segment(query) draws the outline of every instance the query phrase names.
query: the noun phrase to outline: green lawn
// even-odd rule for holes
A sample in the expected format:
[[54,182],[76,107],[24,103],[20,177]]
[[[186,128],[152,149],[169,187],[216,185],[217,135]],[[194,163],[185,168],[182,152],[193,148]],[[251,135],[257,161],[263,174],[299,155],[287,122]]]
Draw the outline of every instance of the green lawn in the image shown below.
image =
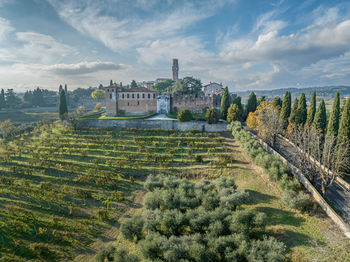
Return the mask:
[[158,114],[154,113],[145,115],[121,116],[107,116],[103,113],[97,113],[93,114],[79,118],[82,120],[92,120],[103,119],[107,120],[124,119],[146,119],[156,115]]

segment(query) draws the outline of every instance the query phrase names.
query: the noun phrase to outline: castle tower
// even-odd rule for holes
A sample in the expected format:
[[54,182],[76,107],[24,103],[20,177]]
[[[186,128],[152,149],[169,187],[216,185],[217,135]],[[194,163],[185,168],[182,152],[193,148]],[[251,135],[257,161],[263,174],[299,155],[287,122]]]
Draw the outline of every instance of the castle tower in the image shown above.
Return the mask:
[[178,63],[178,59],[173,59],[172,62],[172,71],[173,77],[171,78],[175,81],[179,80],[178,79],[179,67]]

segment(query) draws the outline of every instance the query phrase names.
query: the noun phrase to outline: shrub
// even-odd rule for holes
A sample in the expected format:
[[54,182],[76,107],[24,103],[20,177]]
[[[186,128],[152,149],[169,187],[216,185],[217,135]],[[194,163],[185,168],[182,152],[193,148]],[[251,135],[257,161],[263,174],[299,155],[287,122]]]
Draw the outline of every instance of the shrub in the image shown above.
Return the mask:
[[142,237],[142,230],[144,223],[144,221],[141,215],[136,215],[131,218],[127,220],[122,224],[120,230],[122,231],[121,232],[125,238],[131,241],[136,241],[141,239]]
[[42,259],[47,261],[48,260],[54,260],[55,256],[55,252],[51,250],[49,246],[47,244],[41,243],[34,243],[30,245],[31,249],[32,249],[34,254],[36,254],[36,256]]
[[289,208],[296,209],[304,211],[310,208],[311,204],[309,197],[310,196],[302,191],[297,192],[290,190],[288,190],[284,192],[282,198],[283,201]]
[[97,103],[94,108],[94,111],[97,112],[101,110],[102,106],[102,104],[101,103]]
[[195,161],[198,163],[202,163],[203,162],[203,158],[202,155],[198,155],[198,153],[195,157]]
[[99,262],[111,261],[116,262],[138,262],[139,260],[137,256],[133,254],[128,253],[128,251],[122,247],[115,247],[111,245],[109,245],[109,246],[101,248],[96,257],[96,261]]
[[205,118],[208,124],[214,124],[218,123],[220,117],[219,112],[215,109],[217,108],[212,107],[210,108],[206,111]]
[[192,119],[192,114],[189,110],[186,109],[182,110],[182,111],[178,113],[177,118],[180,122],[184,122],[191,121]]
[[275,238],[271,237],[267,237],[265,236],[263,240],[254,240],[251,247],[249,252],[248,259],[250,261],[258,262],[259,261],[268,261],[281,262],[285,261],[285,259],[284,254],[285,256],[287,250],[285,245],[281,242],[277,241]]

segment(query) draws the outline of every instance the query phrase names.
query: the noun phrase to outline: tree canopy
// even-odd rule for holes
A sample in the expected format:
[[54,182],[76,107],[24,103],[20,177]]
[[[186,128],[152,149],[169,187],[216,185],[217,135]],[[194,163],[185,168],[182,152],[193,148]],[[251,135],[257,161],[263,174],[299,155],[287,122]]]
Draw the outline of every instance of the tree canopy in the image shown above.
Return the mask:
[[317,109],[313,123],[314,128],[321,134],[323,135],[324,134],[326,129],[327,123],[326,109],[324,100],[322,100]]
[[251,113],[249,112],[254,112],[256,110],[257,104],[257,100],[256,96],[254,92],[252,92],[249,97],[248,99],[247,106],[247,114]]
[[177,95],[197,95],[202,94],[202,85],[201,80],[193,78],[194,77],[185,77],[184,79],[180,79],[178,80],[168,89],[172,94]]
[[290,92],[287,91],[284,96],[282,104],[281,113],[282,128],[285,129],[287,128],[288,124],[289,121],[288,121],[291,111],[291,96]]
[[227,112],[230,105],[230,99],[229,94],[228,87],[225,87],[224,93],[221,99],[221,115],[224,120],[228,119],[227,118]]
[[309,109],[308,110],[306,124],[310,126],[312,125],[315,115],[316,111],[316,92],[315,90],[312,94],[312,96]]
[[153,87],[153,89],[154,89],[161,92],[171,91],[171,87],[174,85],[175,81],[171,80],[164,80],[160,82],[155,84]]
[[91,97],[94,99],[104,99],[105,97],[105,90],[101,89],[96,89],[98,90],[94,90],[91,94]]

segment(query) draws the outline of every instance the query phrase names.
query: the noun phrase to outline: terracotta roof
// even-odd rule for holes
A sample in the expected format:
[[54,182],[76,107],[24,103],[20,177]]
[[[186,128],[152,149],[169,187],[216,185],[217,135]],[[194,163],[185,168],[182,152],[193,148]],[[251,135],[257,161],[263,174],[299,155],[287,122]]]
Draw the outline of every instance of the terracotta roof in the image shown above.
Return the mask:
[[[150,89],[144,87],[138,86],[140,87],[132,88],[124,88],[123,86],[122,90],[119,86],[118,89],[118,91],[121,92],[145,92],[152,93],[156,93],[159,91],[154,91]],[[115,86],[108,86],[110,87],[105,87],[108,88],[115,88]]]

